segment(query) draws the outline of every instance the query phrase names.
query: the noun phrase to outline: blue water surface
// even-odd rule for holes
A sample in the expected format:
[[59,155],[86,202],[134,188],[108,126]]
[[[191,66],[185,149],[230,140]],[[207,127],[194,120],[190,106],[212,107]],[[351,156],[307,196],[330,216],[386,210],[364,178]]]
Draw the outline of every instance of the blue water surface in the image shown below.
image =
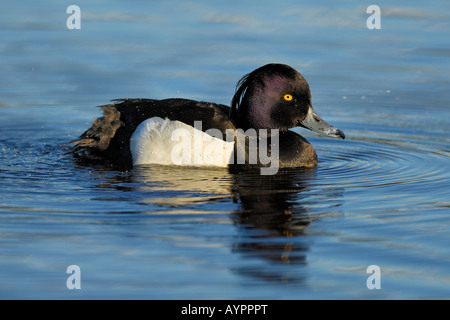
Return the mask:
[[[0,282],[0,299],[450,299],[450,134],[450,40],[449,1],[431,0],[425,4],[400,1],[283,1],[84,1],[0,2]],[[315,109],[325,120],[346,133],[347,140],[325,138],[301,128],[292,129],[306,137],[316,149],[320,160],[317,169],[280,170],[275,176],[262,176],[253,172],[231,173],[227,170],[148,166],[122,172],[100,166],[82,166],[66,153],[65,144],[81,135],[102,112],[96,107],[117,98],[161,98],[178,97],[229,104],[238,79],[256,68],[270,62],[287,63],[301,72],[310,83]],[[374,3],[381,8],[381,30],[368,30],[366,8]],[[81,9],[81,30],[68,30],[66,8],[74,3]],[[78,265],[81,271],[81,289],[67,289],[67,266]],[[381,289],[369,289],[367,267],[377,265],[381,272]]]

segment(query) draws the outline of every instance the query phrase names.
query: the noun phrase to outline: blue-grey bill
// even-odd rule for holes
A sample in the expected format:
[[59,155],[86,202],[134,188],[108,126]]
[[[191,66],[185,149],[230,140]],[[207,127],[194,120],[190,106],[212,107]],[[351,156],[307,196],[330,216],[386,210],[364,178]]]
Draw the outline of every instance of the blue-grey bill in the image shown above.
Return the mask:
[[332,126],[326,122],[319,116],[317,115],[312,106],[308,110],[307,116],[301,122],[300,120],[300,125],[317,133],[322,135],[339,138],[345,139],[345,134],[340,130]]

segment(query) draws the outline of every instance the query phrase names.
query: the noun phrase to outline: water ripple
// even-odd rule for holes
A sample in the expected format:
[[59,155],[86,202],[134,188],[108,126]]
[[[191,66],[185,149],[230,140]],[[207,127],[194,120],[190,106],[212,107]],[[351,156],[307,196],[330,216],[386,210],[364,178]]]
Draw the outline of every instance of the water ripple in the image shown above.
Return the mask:
[[321,154],[318,173],[322,179],[328,183],[332,182],[338,184],[343,187],[354,188],[363,188],[415,183],[425,181],[432,181],[440,178],[446,175],[446,166],[448,162],[448,157],[441,151],[425,152],[422,145],[410,143],[406,146],[401,145],[398,141],[390,140],[383,144],[378,142],[366,141],[356,138],[338,149],[334,147],[328,147],[321,144],[321,149],[328,148]]

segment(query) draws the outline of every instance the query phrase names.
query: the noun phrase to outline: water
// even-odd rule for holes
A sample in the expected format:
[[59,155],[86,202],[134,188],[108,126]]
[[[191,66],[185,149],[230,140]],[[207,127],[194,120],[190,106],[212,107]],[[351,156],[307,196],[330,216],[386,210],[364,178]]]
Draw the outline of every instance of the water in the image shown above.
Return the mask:
[[[450,54],[448,1],[430,1],[425,5],[380,0],[382,30],[367,30],[365,9],[372,3],[319,1],[312,3],[288,1],[282,3],[245,1],[209,2],[77,1],[82,13],[81,30],[66,29],[67,8],[72,2],[47,0],[38,4],[30,1],[0,4],[0,188],[0,299],[21,298],[270,299],[450,299],[450,202],[448,196],[450,172],[449,99]],[[295,129],[315,145],[320,161],[316,170],[282,170],[275,176],[262,176],[252,173],[231,173],[221,169],[200,170],[149,166],[125,172],[77,165],[61,145],[79,136],[101,112],[94,107],[115,98],[136,97],[156,98],[181,97],[228,104],[234,92],[234,85],[242,75],[268,62],[284,62],[298,69],[310,83],[315,110],[328,122],[343,130],[348,138],[344,141],[321,137],[302,129]],[[68,265],[78,265],[81,270],[81,290],[67,290]],[[381,267],[381,289],[368,290],[366,283],[369,265]]]

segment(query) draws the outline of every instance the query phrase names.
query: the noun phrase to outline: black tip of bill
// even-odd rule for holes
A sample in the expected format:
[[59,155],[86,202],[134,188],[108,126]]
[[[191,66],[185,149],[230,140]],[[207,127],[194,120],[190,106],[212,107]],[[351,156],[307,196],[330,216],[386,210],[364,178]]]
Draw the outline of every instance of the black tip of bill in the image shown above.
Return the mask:
[[339,129],[337,129],[336,135],[342,139],[345,139],[345,135],[344,132]]

